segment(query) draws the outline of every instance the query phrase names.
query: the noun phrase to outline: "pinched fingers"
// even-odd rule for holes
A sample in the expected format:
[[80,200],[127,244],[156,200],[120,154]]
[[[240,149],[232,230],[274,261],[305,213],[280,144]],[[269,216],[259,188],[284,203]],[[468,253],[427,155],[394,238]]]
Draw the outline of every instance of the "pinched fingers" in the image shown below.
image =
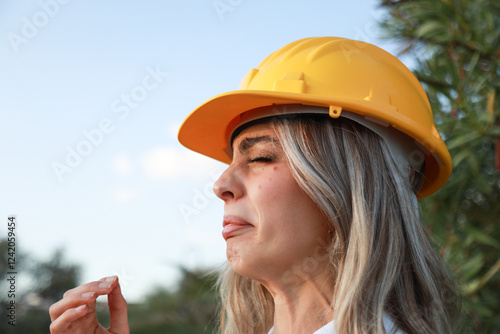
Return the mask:
[[[118,280],[117,276],[109,276],[111,277],[106,277],[96,281],[84,284],[69,290],[64,293],[63,298],[65,298],[68,296],[76,294],[80,294],[85,292],[94,291],[101,295],[109,293],[116,284]],[[102,291],[104,293],[98,293]]]
[[128,334],[130,333],[128,323],[127,304],[121,292],[120,286],[118,283],[108,296],[108,302],[110,314],[110,324],[109,331],[113,333],[119,333]]
[[[72,328],[75,322],[82,318],[87,314],[88,310],[88,306],[84,304],[77,307],[65,310],[65,312],[56,319],[53,319],[50,325],[50,331],[52,334],[73,333]],[[52,313],[51,316],[52,319]]]
[[[74,310],[79,307],[85,306],[85,309],[88,309],[87,305],[95,302],[97,296],[95,292],[87,292],[77,295],[71,295],[59,301],[52,305],[49,309],[49,313],[52,321],[54,321],[59,318],[68,310]],[[82,308],[76,311],[82,311]],[[76,312],[79,314],[81,312]]]
[[98,296],[109,294],[117,284],[117,276],[111,276],[100,280],[82,285],[68,291],[64,294],[62,299],[51,306],[49,312],[52,322],[59,318],[65,311],[76,308],[80,306],[94,303]]

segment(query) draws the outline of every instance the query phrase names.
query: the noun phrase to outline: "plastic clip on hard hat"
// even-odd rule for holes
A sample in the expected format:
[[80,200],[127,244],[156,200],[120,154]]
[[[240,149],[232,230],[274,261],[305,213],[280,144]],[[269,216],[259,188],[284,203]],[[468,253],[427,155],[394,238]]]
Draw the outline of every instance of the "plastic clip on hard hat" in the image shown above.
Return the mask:
[[[435,126],[431,108],[425,92],[417,79],[398,59],[376,46],[363,42],[333,37],[319,37],[302,39],[289,44],[268,56],[258,67],[251,70],[245,75],[238,90],[218,95],[198,107],[186,119],[179,130],[179,141],[188,148],[223,162],[231,163],[230,137],[234,130],[248,119],[268,117],[269,106],[286,105],[302,105],[312,107],[321,107],[322,112],[334,117],[347,117],[373,130],[383,138],[389,147],[393,158],[403,172],[409,163],[418,168],[425,160],[424,182],[418,194],[420,198],[431,194],[444,185],[451,173],[451,157]],[[301,108],[301,114],[312,108]]]

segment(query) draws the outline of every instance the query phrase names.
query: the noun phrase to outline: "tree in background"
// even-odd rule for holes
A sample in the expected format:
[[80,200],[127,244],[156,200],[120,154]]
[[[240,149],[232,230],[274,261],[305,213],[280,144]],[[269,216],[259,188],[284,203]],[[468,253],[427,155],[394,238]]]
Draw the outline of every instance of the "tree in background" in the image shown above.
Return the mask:
[[140,334],[192,334],[213,333],[216,327],[218,302],[218,297],[214,288],[216,278],[207,271],[202,269],[192,270],[180,267],[182,275],[178,287],[174,292],[163,288],[158,288],[147,296],[143,303],[129,305],[129,321],[131,333]]
[[[60,299],[65,291],[75,287],[79,281],[80,268],[78,265],[68,264],[64,261],[61,250],[57,250],[49,260],[45,261],[39,261],[26,254],[16,254],[16,294],[15,298],[16,312],[16,323],[15,327],[7,324],[6,316],[7,304],[10,300],[3,293],[0,302],[0,316],[2,320],[0,323],[0,333],[5,334],[13,333],[20,334],[44,334],[48,333],[50,322],[50,318],[48,312],[50,305]],[[8,278],[6,261],[7,247],[7,240],[0,240],[0,282],[4,284]],[[31,286],[27,289],[26,282],[31,282]],[[7,291],[0,283],[1,291]]]
[[[218,300],[214,288],[215,276],[203,269],[189,270],[180,266],[181,278],[176,289],[172,290],[160,287],[150,292],[142,303],[129,303],[128,308],[129,321],[131,332],[135,334],[183,334],[212,333],[216,327]],[[55,302],[61,299],[64,292],[81,284],[80,279],[81,267],[78,265],[65,262],[62,250],[56,250],[52,256],[46,261],[38,261],[28,254],[16,254],[17,284],[20,277],[24,283],[22,287],[16,284],[16,327],[7,324],[6,310],[9,302],[4,294],[0,298],[0,334],[48,334],[50,324],[49,307]],[[0,241],[0,285],[1,291],[7,291],[5,284],[8,274],[7,257],[2,255],[7,254],[7,243],[5,239]],[[107,302],[98,300],[97,307],[98,316],[101,322],[105,327],[109,325],[109,315]],[[30,287],[26,287],[26,282],[31,282]]]
[[385,35],[403,45],[401,53],[416,61],[415,73],[424,86],[432,106],[439,131],[445,140],[453,159],[453,170],[450,180],[439,192],[421,201],[424,219],[443,256],[458,279],[464,295],[464,307],[471,316],[466,320],[473,323],[473,331],[489,333],[500,332],[500,115],[500,2],[484,0],[382,0],[381,6],[388,11],[381,24]]

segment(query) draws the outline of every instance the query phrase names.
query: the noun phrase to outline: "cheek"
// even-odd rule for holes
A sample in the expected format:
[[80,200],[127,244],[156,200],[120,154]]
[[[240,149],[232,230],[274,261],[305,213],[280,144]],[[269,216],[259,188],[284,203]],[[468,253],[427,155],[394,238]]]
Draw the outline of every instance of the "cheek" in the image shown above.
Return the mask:
[[277,172],[269,176],[260,180],[256,185],[252,201],[256,212],[259,214],[259,218],[263,219],[271,216],[275,218],[283,214],[285,209],[286,211],[290,205],[288,179],[284,178]]
[[283,194],[278,200],[283,209],[279,211],[282,213],[280,231],[285,239],[293,245],[295,243],[301,243],[304,248],[311,244],[316,244],[320,240],[324,240],[328,237],[329,225],[325,216],[319,208],[309,196],[297,184],[294,179],[286,188],[282,189]]
[[260,179],[256,185],[252,203],[258,215],[259,225],[259,231],[268,233],[267,238],[278,235],[282,238],[286,238],[289,242],[295,235],[312,234],[316,234],[318,228],[323,230],[324,222],[323,216],[319,209],[304,191],[298,185],[288,168],[284,169],[274,168],[268,176]]
[[268,170],[262,175],[260,175],[250,182],[249,183],[253,187],[248,188],[249,196],[256,207],[256,209],[267,207],[269,205],[276,205],[282,198],[286,191],[287,185],[290,181],[288,177],[285,176],[286,170],[275,166]]

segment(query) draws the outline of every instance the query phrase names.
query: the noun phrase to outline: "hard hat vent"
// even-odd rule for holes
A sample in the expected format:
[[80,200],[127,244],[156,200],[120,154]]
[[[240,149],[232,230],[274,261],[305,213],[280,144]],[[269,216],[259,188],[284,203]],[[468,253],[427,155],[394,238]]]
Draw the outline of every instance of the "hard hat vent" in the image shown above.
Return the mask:
[[295,93],[305,93],[306,89],[306,84],[304,80],[304,76],[303,72],[288,72],[284,74],[281,80],[277,80],[274,82],[273,91],[277,91]]

